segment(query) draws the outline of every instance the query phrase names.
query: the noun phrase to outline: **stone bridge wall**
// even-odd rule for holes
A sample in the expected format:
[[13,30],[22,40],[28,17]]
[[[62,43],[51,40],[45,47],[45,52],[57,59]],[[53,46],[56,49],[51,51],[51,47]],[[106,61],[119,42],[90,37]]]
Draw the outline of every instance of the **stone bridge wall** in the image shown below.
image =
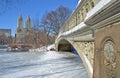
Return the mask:
[[82,52],[83,52],[83,53],[87,58],[92,66],[93,66],[94,54],[94,42],[75,42],[77,49],[79,52],[77,53]]

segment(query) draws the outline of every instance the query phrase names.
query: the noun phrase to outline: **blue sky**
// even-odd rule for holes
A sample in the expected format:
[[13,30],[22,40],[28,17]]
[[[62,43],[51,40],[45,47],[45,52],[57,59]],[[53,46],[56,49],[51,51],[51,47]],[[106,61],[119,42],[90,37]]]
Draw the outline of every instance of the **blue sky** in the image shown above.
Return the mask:
[[[26,19],[28,15],[32,18],[31,19],[39,18],[40,19],[45,13],[56,9],[57,7],[62,6],[68,7],[69,9],[73,11],[75,8],[77,4],[78,0],[23,0],[20,2],[14,2],[10,5],[12,6],[8,8],[4,13],[0,14],[0,30],[1,28],[4,29],[11,29],[12,31],[12,36],[14,36],[15,31],[17,27],[17,20],[20,14],[22,14],[22,15],[24,22],[24,27],[25,25]],[[1,7],[4,8],[4,7],[5,6]]]

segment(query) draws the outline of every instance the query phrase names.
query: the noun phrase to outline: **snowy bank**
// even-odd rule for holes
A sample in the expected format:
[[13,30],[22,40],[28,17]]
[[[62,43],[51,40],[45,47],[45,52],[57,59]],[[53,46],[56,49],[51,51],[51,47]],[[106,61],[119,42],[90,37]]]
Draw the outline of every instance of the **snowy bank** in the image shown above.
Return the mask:
[[49,45],[47,48],[47,50],[51,51],[49,50],[55,50],[55,44],[51,44],[53,45]]
[[52,50],[55,50],[55,44],[51,44],[53,45],[49,45],[48,47],[44,46],[40,47],[41,48],[31,49],[28,51],[32,52],[44,52]]

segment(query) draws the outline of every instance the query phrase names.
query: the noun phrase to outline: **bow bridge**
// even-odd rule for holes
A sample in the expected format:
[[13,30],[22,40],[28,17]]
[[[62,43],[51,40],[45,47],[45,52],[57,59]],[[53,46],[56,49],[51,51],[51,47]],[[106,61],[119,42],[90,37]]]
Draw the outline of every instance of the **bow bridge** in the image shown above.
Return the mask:
[[56,40],[56,50],[61,51],[77,52],[81,58],[87,70],[88,74],[90,78],[119,78],[120,76],[119,72],[120,70],[120,0],[79,0],[78,4],[76,8],[71,15],[67,21],[65,21],[59,32],[58,38]]

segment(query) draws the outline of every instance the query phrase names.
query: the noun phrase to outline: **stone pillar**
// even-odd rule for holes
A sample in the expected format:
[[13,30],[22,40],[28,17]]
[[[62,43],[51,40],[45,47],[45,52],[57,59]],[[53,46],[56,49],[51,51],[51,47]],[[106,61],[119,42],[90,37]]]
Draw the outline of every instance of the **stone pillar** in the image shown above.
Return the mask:
[[119,78],[120,76],[119,72],[120,70],[120,46],[119,48],[120,44],[120,23],[115,23],[117,24],[113,24],[109,26],[99,29],[95,31],[95,53],[94,60],[95,58],[94,67],[94,78]]

